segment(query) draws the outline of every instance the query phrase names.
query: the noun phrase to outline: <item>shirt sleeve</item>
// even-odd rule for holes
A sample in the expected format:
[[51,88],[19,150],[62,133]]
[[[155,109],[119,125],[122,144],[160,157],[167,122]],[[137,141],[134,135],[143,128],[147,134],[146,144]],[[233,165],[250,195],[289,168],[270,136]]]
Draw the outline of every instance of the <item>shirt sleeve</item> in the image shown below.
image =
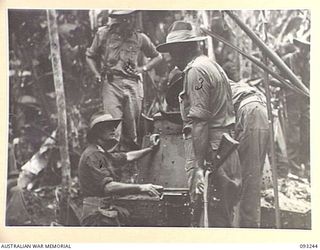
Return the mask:
[[111,154],[113,161],[114,164],[118,164],[121,165],[127,162],[127,157],[126,153],[118,152],[120,153],[111,153]]
[[96,33],[92,43],[90,47],[88,48],[87,48],[86,52],[86,56],[90,57],[94,57],[97,56],[101,43],[101,31],[98,30],[97,33]]
[[190,110],[188,116],[190,118],[197,118],[203,120],[209,120],[212,116],[209,105],[210,103],[210,97],[211,85],[207,78],[201,73],[199,69],[195,68],[191,68],[187,74],[187,81],[188,95],[190,99]]
[[156,48],[149,37],[146,35],[142,33],[140,33],[142,38],[142,42],[141,49],[143,53],[144,53],[146,57],[153,58],[158,56],[159,54],[159,53],[156,49]]
[[105,185],[113,181],[112,173],[105,164],[105,163],[99,153],[93,153],[95,154],[91,154],[86,160],[86,164],[90,169],[90,171],[93,183],[98,186],[102,193]]

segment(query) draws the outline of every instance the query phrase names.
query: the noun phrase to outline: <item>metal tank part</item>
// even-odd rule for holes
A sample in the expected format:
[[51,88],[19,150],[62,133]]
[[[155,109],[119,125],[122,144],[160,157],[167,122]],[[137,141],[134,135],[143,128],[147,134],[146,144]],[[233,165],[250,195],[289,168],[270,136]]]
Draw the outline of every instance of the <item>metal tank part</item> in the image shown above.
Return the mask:
[[[156,133],[160,135],[160,145],[158,150],[148,155],[139,161],[139,170],[137,178],[137,183],[151,183],[161,185],[165,188],[187,188],[187,180],[186,173],[184,168],[185,164],[185,160],[184,145],[182,131],[182,124],[180,112],[162,112],[154,115],[154,126],[153,133]],[[150,141],[150,134],[143,137],[143,148],[149,145]]]

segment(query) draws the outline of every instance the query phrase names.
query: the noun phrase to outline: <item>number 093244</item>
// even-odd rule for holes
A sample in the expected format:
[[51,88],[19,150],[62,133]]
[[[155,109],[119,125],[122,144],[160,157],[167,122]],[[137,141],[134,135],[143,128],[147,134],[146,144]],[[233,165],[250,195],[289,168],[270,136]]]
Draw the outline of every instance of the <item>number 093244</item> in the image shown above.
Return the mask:
[[299,245],[301,249],[311,249],[318,248],[318,244],[301,244]]

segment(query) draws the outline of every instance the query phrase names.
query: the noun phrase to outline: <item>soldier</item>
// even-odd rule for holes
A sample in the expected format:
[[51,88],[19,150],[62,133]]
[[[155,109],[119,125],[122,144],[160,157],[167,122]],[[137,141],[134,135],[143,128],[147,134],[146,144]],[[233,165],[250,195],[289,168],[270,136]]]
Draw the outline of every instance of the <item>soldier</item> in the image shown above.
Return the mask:
[[236,114],[235,139],[239,141],[238,151],[241,164],[242,174],[242,190],[239,208],[239,226],[243,228],[255,228],[260,227],[260,197],[262,173],[263,168],[268,148],[269,136],[268,118],[265,97],[257,89],[245,83],[236,82],[230,82],[232,93],[233,102]]
[[[286,137],[290,171],[296,174],[302,174],[303,170],[302,163],[306,170],[306,175],[308,176],[310,165],[310,109],[309,98],[305,97],[290,90],[286,90],[286,102],[288,123],[286,127]],[[293,42],[297,50],[284,56],[283,59],[285,62],[291,69],[309,89],[310,75],[310,43],[304,40],[294,39]]]
[[125,218],[125,209],[113,206],[111,201],[106,203],[107,197],[111,197],[114,195],[123,195],[145,193],[151,196],[159,196],[158,190],[163,188],[160,186],[149,184],[133,184],[120,182],[121,170],[119,164],[129,161],[133,161],[138,159],[149,153],[157,148],[159,144],[159,139],[154,141],[151,147],[135,151],[131,151],[126,153],[110,153],[109,151],[117,142],[115,135],[115,130],[121,120],[120,118],[114,118],[108,113],[101,111],[92,116],[90,122],[90,129],[88,132],[87,137],[89,144],[82,154],[80,159],[78,171],[79,171],[80,189],[84,198],[83,203],[83,212],[81,220],[81,225],[85,226],[122,225]]
[[[121,144],[125,147],[125,151],[135,149],[139,147],[137,135],[139,120],[141,112],[143,93],[142,83],[140,77],[141,73],[149,71],[162,60],[162,56],[156,50],[150,39],[144,34],[135,30],[135,10],[115,10],[110,13],[111,21],[110,25],[100,28],[97,32],[92,43],[91,47],[87,49],[86,56],[88,65],[94,74],[97,82],[102,82],[103,86],[102,94],[104,109],[114,117],[123,119],[123,124],[119,126],[119,136],[121,133]],[[142,52],[146,57],[151,58],[145,65],[138,67],[138,55]]]
[[[218,147],[223,133],[230,133],[235,121],[235,116],[232,101],[231,89],[225,74],[220,66],[206,56],[202,55],[200,49],[198,42],[206,38],[197,36],[193,30],[191,24],[183,21],[177,21],[173,25],[166,39],[166,43],[160,45],[156,48],[160,52],[169,52],[173,62],[184,73],[183,90],[179,95],[180,101],[180,109],[184,125],[183,131],[185,139],[186,167],[190,192],[190,196],[193,203],[194,211],[194,216],[193,220],[198,222],[197,226],[201,226],[200,220],[201,214],[201,210],[199,204],[201,196],[204,190],[204,171],[206,163],[210,163],[216,153]],[[241,178],[241,172],[239,159],[236,151],[230,155],[226,161],[210,179],[209,199],[209,227],[232,227],[234,207],[239,199],[239,194]]]

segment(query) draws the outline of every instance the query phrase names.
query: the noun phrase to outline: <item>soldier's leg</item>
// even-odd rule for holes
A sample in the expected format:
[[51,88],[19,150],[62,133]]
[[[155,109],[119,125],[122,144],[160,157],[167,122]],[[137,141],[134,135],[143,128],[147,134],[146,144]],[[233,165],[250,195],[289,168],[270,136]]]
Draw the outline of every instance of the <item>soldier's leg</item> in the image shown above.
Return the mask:
[[188,185],[191,204],[190,203],[191,209],[191,226],[194,227],[198,227],[202,225],[201,219],[202,211],[203,213],[202,197],[195,192],[196,188],[194,181],[194,178],[196,166],[196,161],[195,161],[193,145],[191,136],[187,136],[184,141],[185,155],[186,160],[185,167],[186,172],[187,176],[187,183]]
[[242,171],[242,192],[240,202],[239,222],[239,226],[248,228],[255,227],[255,228],[260,226],[260,196],[262,172],[264,161],[266,155],[269,138],[267,113],[266,108],[259,103],[255,102],[246,105],[239,110],[239,118],[238,122],[243,124],[243,129],[236,139],[240,142],[238,149]]
[[[143,95],[141,93],[141,82],[137,82],[132,80],[124,79],[122,80],[123,86],[123,116],[121,144],[121,151],[129,151],[136,150],[140,148],[138,137],[138,131],[139,119],[141,114],[142,100]],[[122,181],[128,183],[133,183],[136,181],[137,171],[137,162],[131,162],[125,164],[122,168]]]
[[288,95],[286,99],[287,101],[287,111],[288,121],[286,131],[286,135],[287,149],[290,171],[295,174],[299,174],[300,169],[301,171],[300,151],[299,153],[300,147],[300,106],[297,95],[293,94],[292,95]]
[[125,85],[124,88],[124,101],[123,106],[124,104],[123,115],[123,128],[124,138],[128,146],[131,150],[139,148],[138,134],[139,128],[139,124],[141,113],[142,104],[143,96],[142,83],[130,80],[124,80]]
[[[102,93],[103,106],[105,111],[109,113],[115,118],[123,118],[123,93],[122,82],[118,80],[110,81],[105,80],[103,84]],[[120,142],[122,127],[122,123],[120,123],[116,131],[117,139]]]
[[242,192],[240,203],[240,219],[239,226],[249,228],[253,227],[255,228],[260,226],[260,199],[261,183],[263,162],[260,156],[262,151],[264,151],[264,156],[266,151],[263,149],[264,145],[260,143],[259,138],[265,138],[265,143],[268,139],[268,131],[261,133],[258,131],[252,131],[245,140],[241,142],[239,149],[240,159],[241,159],[243,187]]

